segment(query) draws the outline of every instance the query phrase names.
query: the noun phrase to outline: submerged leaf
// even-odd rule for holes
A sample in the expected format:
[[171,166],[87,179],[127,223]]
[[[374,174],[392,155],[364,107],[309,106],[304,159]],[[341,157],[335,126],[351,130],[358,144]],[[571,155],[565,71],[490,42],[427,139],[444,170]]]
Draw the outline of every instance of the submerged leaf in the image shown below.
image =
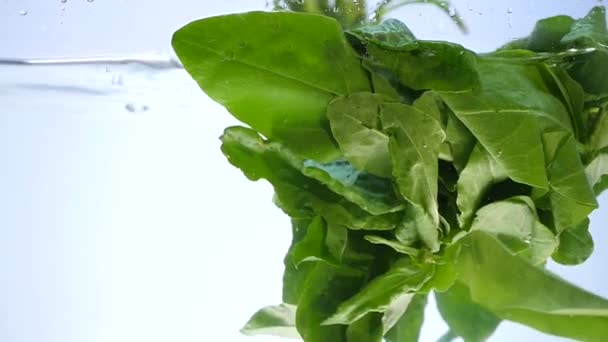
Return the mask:
[[424,319],[424,312],[427,302],[427,294],[418,294],[413,296],[413,297],[409,303],[406,310],[395,325],[387,333],[385,337],[386,342],[419,342],[420,333]]
[[232,127],[227,129],[222,137],[222,150],[232,164],[241,169],[252,180],[263,178],[269,181],[274,187],[278,201],[282,209],[292,216],[298,217],[319,215],[330,224],[342,225],[352,229],[381,230],[392,230],[400,223],[402,214],[397,212],[374,216],[366,212],[358,206],[338,195],[316,180],[305,176],[300,171],[303,161],[282,145],[265,141],[253,130],[241,127]]
[[466,229],[470,226],[475,213],[481,204],[483,198],[489,190],[491,186],[507,179],[508,177],[502,166],[478,143],[474,148],[465,167],[462,171],[458,179],[457,188],[457,204],[460,211],[459,222],[461,226]]
[[474,303],[471,298],[469,289],[461,283],[455,283],[448,291],[441,293],[435,291],[435,295],[439,312],[448,325],[453,337],[462,337],[465,342],[482,342],[487,340],[494,332],[501,320],[492,313],[478,304]]
[[471,300],[497,315],[501,318],[521,323],[538,330],[551,334],[573,339],[587,341],[601,341],[608,333],[608,300],[596,296],[568,283],[543,269],[528,263],[522,258],[512,255],[493,237],[484,232],[478,231],[470,233],[465,239],[460,240],[461,252],[458,259],[459,281],[470,289]]
[[496,236],[512,253],[521,255],[527,259],[531,264],[536,265],[543,263],[547,258],[553,254],[558,245],[558,240],[548,228],[538,221],[536,214],[534,205],[531,199],[527,197],[520,196],[501,201],[492,203],[482,208],[477,212],[475,220],[471,228],[471,231],[479,230]]
[[241,330],[241,333],[252,336],[257,335],[266,335],[298,339],[300,336],[295,326],[296,314],[296,307],[288,304],[281,304],[277,306],[268,306],[258,311]]
[[337,310],[331,317],[324,321],[323,325],[350,324],[356,321],[371,312],[384,312],[389,309],[391,305],[394,301],[399,299],[401,295],[413,292],[419,289],[432,277],[434,270],[434,266],[430,265],[417,266],[407,256],[400,259],[385,273],[372,280],[368,285],[355,295],[340,305]]
[[321,161],[331,160],[337,156],[337,149],[326,126],[325,111],[327,105],[333,98],[356,92],[369,90],[369,82],[357,58],[344,38],[340,25],[333,19],[317,15],[298,13],[286,13],[250,12],[208,18],[192,22],[176,32],[173,37],[172,44],[180,60],[186,69],[210,97],[226,107],[231,114],[267,137],[288,143],[290,147],[307,157]]
[[589,219],[585,219],[585,220],[573,228],[567,229],[560,234],[559,238],[560,242],[558,248],[552,256],[553,260],[561,264],[568,265],[577,265],[583,263],[592,254],[594,247],[593,239],[589,231]]
[[437,230],[439,226],[439,219],[437,199],[438,175],[438,159],[439,149],[445,137],[445,133],[436,119],[414,107],[401,104],[384,104],[381,109],[381,115],[383,127],[390,135],[389,147],[393,169],[393,174],[401,195],[413,205],[410,214],[406,214],[406,218],[416,222],[416,228],[425,243],[431,250],[436,251],[438,246]]
[[358,93],[350,96],[337,98],[330,103],[327,110],[327,114],[334,137],[338,143],[346,159],[350,161],[357,169],[382,177],[391,177],[391,166],[388,145],[389,137],[382,131],[380,121],[380,105],[385,99],[381,96],[369,93]]

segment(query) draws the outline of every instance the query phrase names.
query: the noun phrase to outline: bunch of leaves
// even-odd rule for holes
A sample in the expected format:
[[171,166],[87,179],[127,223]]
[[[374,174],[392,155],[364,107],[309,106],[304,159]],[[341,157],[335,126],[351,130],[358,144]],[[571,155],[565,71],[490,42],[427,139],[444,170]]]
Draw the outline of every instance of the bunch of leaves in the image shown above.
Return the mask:
[[428,296],[434,292],[440,312],[450,328],[443,341],[461,336],[465,341],[482,341],[489,337],[503,319],[517,322],[547,333],[584,341],[600,341],[608,335],[608,301],[570,284],[544,269],[547,258],[569,266],[583,262],[593,251],[588,215],[597,207],[596,196],[608,186],[608,38],[604,7],[595,7],[586,17],[576,20],[564,15],[540,20],[531,35],[488,54],[479,55],[454,43],[418,40],[404,24],[394,19],[366,23],[346,30],[333,18],[315,14],[284,12],[254,12],[213,17],[190,23],[174,34],[173,45],[182,63],[203,90],[249,127],[228,127],[221,138],[223,154],[251,180],[266,179],[275,189],[275,204],[292,218],[293,241],[285,257],[282,304],[260,309],[242,330],[246,334],[266,334],[301,338],[308,342],[417,341]]

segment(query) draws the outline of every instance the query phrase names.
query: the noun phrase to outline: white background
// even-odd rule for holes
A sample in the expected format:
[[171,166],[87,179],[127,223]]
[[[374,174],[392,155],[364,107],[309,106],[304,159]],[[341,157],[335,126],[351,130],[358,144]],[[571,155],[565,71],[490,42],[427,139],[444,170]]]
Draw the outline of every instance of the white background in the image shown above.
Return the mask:
[[[282,258],[291,237],[288,219],[271,204],[272,191],[266,183],[250,183],[220,155],[218,137],[224,127],[235,123],[223,109],[202,94],[182,70],[149,75],[131,70],[95,68],[0,68],[0,342],[268,341],[272,339],[241,337],[237,330],[258,307],[280,302]],[[216,14],[264,8],[263,0],[218,1],[68,0],[0,0],[0,57],[41,57],[116,56],[171,52],[169,42],[172,32],[190,20]],[[596,4],[596,0],[542,1],[454,1],[472,33],[466,37],[456,32],[449,19],[431,7],[411,6],[393,14],[406,22],[420,38],[454,40],[480,52],[490,50],[514,37],[527,35],[538,18],[565,13],[579,18]],[[602,197],[603,207],[593,215],[592,232],[596,241],[596,253],[585,265],[567,269],[551,265],[569,280],[606,297],[608,293],[606,233],[602,224],[608,221],[608,201]],[[493,341],[545,341],[556,340],[512,324],[502,324]],[[433,341],[446,330],[431,305],[422,341]],[[58,84],[79,89],[70,97],[50,91],[24,92],[26,85]],[[132,114],[124,110],[125,102],[149,105],[146,113]],[[124,84],[115,85],[115,76],[124,74]]]

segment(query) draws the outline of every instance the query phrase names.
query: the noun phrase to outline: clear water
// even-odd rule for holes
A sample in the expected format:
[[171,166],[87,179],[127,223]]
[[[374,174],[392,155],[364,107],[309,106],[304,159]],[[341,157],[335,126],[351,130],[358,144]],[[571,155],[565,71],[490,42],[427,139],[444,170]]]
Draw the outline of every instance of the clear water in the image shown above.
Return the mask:
[[[119,59],[0,60],[0,157],[3,175],[0,179],[0,280],[3,284],[0,311],[0,340],[8,342],[39,341],[274,341],[267,337],[253,338],[239,336],[238,329],[258,307],[279,302],[283,254],[290,241],[289,220],[271,205],[272,191],[266,183],[251,183],[227,163],[219,151],[218,136],[226,126],[237,124],[224,109],[207,98],[174,59],[155,56]],[[605,245],[608,235],[601,222],[608,222],[608,200],[601,198],[602,208],[593,215],[592,229],[598,248],[593,257],[582,266],[567,268],[550,264],[550,268],[569,280],[600,295],[608,296],[604,263],[608,255]],[[492,341],[530,340],[561,341],[510,323],[503,323]],[[446,329],[431,301],[422,341],[436,340]]]

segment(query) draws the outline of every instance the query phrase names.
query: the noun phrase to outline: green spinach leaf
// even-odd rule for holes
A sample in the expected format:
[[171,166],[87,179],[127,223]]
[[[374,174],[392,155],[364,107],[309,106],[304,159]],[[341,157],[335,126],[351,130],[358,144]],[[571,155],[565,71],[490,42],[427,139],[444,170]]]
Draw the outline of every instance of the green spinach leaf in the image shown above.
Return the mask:
[[435,296],[437,301],[437,306],[441,315],[448,325],[450,329],[452,338],[462,337],[465,342],[482,342],[487,340],[492,334],[500,323],[501,319],[481,306],[475,303],[471,299],[470,290],[461,283],[456,283],[447,292],[435,292]]
[[298,13],[249,12],[208,18],[193,22],[177,31],[173,37],[172,44],[185,68],[211,98],[223,105],[236,117],[267,137],[289,143],[290,147],[307,157],[320,161],[329,161],[338,155],[332,138],[326,126],[325,111],[328,103],[334,98],[369,89],[369,81],[357,58],[344,38],[340,25],[334,20],[323,16]]

